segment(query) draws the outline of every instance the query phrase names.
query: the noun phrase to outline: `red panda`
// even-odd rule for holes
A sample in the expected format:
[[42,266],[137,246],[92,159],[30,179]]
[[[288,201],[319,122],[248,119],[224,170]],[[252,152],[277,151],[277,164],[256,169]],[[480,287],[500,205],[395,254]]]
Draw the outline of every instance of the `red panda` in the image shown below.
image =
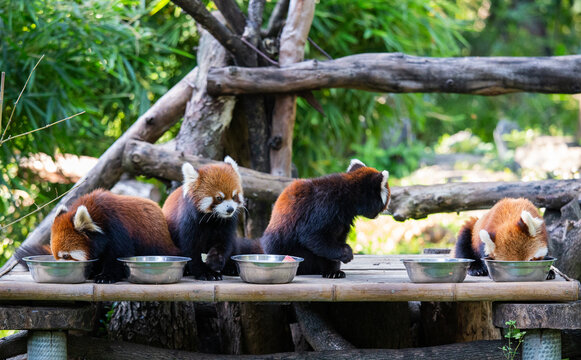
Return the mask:
[[487,256],[495,260],[518,261],[538,260],[544,258],[548,251],[548,240],[546,227],[543,219],[536,208],[529,200],[522,198],[515,199],[507,198],[501,200],[496,204],[480,219],[473,217],[466,222],[459,232],[455,250],[455,258],[466,258],[475,260],[469,268],[469,274],[475,276],[484,276],[489,274],[485,264],[481,259]]
[[[231,157],[227,156],[223,163],[206,165],[196,170],[188,163],[183,164],[182,169],[184,184],[169,195],[162,209],[168,223],[171,236],[174,242],[180,248],[183,255],[193,258],[186,266],[186,274],[191,275],[200,280],[222,280],[222,270],[230,260],[230,256],[239,253],[262,253],[260,246],[254,241],[236,238],[237,216],[238,211],[243,208],[244,199],[242,186],[237,164]],[[206,261],[202,260],[202,252],[207,254]]]
[[345,278],[345,273],[340,270],[340,262],[347,263],[353,259],[352,249],[346,243],[346,239],[355,217],[360,215],[370,218],[374,218],[388,207],[390,200],[390,189],[388,183],[389,173],[385,170],[381,172],[364,164],[360,160],[352,159],[346,173],[333,174],[313,179],[295,180],[282,192],[275,203],[269,224],[261,240],[265,253],[291,255],[305,258],[299,266],[298,274],[320,274],[324,277],[333,278]]
[[121,280],[124,276],[123,266],[116,258],[121,257],[147,255],[176,255],[180,252],[172,242],[164,216],[158,204],[148,199],[130,196],[118,195],[102,189],[98,189],[77,199],[68,210],[64,205],[58,208],[51,230],[51,236],[50,245],[53,256],[58,260],[78,260],[99,259],[95,269],[96,274],[95,281],[99,283],[111,283]]

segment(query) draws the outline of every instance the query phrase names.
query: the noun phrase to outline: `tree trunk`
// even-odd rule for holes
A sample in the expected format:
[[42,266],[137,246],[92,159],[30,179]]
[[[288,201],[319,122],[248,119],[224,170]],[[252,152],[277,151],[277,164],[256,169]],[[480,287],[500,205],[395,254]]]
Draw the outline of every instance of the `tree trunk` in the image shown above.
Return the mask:
[[[278,139],[277,143],[281,145],[270,149],[270,170],[273,175],[291,177],[292,153],[292,142],[296,111],[296,95],[277,95],[275,98],[275,103],[273,114],[271,137]],[[304,49],[312,22],[314,16],[315,4],[315,0],[291,0],[290,3],[286,23],[283,28],[280,39],[279,66],[286,66],[303,60],[304,54]]]
[[293,93],[324,88],[347,88],[378,92],[401,93],[425,93],[434,92],[485,95],[495,95],[520,92],[561,93],[573,94],[581,92],[581,55],[546,57],[497,57],[431,58],[411,56],[399,53],[380,53],[378,54],[359,54],[328,61],[311,60],[280,68],[266,67],[253,69],[237,67],[221,68],[212,69],[208,76],[208,92],[214,95],[263,93]]

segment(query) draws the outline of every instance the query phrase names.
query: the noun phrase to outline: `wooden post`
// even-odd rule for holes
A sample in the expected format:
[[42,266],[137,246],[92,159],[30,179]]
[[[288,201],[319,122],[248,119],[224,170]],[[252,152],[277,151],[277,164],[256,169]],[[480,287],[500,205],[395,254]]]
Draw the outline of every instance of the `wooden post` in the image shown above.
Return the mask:
[[[273,112],[273,117],[271,138],[277,146],[271,148],[270,153],[271,174],[279,176],[285,176],[290,177],[291,173],[292,153],[292,139],[295,120],[296,108],[296,95],[277,95],[275,98],[275,104]],[[304,56],[304,49],[312,22],[314,16],[315,4],[315,0],[291,0],[289,6],[287,20],[282,32],[280,42],[279,65],[283,67],[290,64],[302,61]]]

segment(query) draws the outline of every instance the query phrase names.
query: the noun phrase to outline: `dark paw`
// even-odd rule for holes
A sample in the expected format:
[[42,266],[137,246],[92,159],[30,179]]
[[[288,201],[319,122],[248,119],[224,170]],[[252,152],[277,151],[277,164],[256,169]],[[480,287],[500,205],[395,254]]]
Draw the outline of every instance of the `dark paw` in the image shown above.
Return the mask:
[[346,263],[351,262],[349,261],[353,260],[353,254],[352,250],[350,246],[346,244],[344,244],[342,248],[342,253],[340,258],[339,259],[341,262]]
[[550,270],[547,275],[546,281],[547,280],[551,280],[555,279],[556,275],[554,271],[552,270]]
[[208,267],[215,272],[217,272],[221,271],[224,267],[225,263],[225,259],[223,255],[217,251],[213,249],[209,251],[206,258],[206,262],[205,262]]
[[222,276],[220,273],[212,271],[207,271],[195,277],[197,280],[212,281],[217,281],[222,280]]
[[322,274],[322,277],[327,278],[345,278],[346,276],[346,275],[343,271],[339,270],[328,273],[326,273]]
[[100,274],[95,277],[95,283],[102,284],[109,284],[114,283],[118,281],[115,277],[108,274]]
[[486,267],[476,267],[474,268],[469,268],[468,270],[468,274],[472,276],[486,276],[488,275],[488,271]]

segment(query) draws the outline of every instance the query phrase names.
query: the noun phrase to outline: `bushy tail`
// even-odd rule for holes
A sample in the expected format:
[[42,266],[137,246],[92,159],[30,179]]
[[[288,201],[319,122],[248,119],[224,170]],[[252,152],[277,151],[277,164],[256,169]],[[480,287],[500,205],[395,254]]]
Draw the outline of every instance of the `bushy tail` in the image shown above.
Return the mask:
[[472,216],[469,220],[467,220],[460,230],[457,239],[454,254],[454,258],[461,258],[476,259],[476,255],[472,246],[472,231],[475,224],[478,219]]

